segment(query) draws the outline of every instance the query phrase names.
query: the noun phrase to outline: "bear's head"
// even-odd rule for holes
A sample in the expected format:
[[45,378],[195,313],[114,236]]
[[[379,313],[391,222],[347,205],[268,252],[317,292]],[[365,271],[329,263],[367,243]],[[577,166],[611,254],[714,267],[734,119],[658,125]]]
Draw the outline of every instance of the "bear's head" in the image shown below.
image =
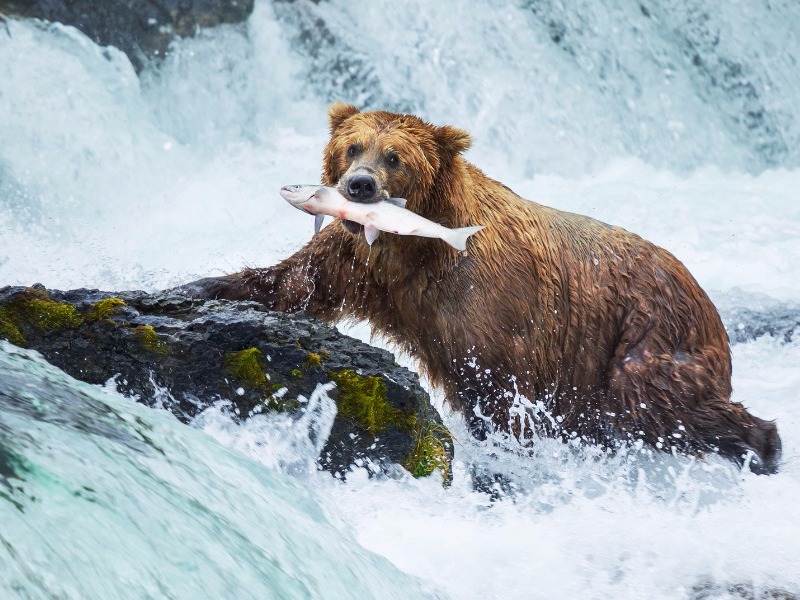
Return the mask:
[[[411,115],[393,113],[385,111],[363,112],[348,104],[334,103],[329,109],[331,138],[324,152],[322,181],[325,185],[337,187],[343,195],[355,202],[372,203],[392,197],[406,198],[408,209],[427,217],[436,216],[434,187],[443,172],[451,167],[459,154],[471,145],[469,133],[451,126],[435,126]],[[352,233],[359,233],[361,226],[346,220],[343,225]]]

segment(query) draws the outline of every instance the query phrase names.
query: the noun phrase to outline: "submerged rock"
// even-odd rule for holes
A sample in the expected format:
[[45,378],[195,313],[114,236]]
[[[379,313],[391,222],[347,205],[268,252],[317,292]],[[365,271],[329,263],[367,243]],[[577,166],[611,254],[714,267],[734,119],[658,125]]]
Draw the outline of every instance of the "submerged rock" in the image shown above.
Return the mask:
[[771,336],[785,343],[792,342],[796,334],[800,329],[800,309],[790,305],[781,304],[761,309],[754,309],[743,307],[735,307],[721,312],[724,324],[732,343],[744,343],[766,335]]
[[0,0],[0,14],[37,18],[76,27],[99,45],[112,45],[126,53],[137,71],[141,70],[148,60],[164,56],[171,41],[177,37],[193,36],[199,28],[206,28],[228,23],[237,23],[246,20],[253,11],[254,0],[126,0],[110,2],[97,2],[93,0]]
[[690,600],[714,600],[720,598],[726,598],[732,600],[799,600],[797,593],[786,589],[764,585],[757,586],[750,582],[730,584],[722,584],[709,579],[701,581],[694,585],[686,597]]
[[390,353],[348,337],[306,315],[277,313],[251,302],[206,301],[165,294],[152,295],[141,292],[110,293],[84,289],[63,292],[37,286],[0,288],[0,337],[16,345],[38,350],[47,360],[76,379],[100,385],[112,380],[119,391],[147,405],[164,407],[185,423],[193,420],[201,411],[224,399],[233,418],[242,421],[260,413],[281,413],[300,423],[307,411],[307,401],[322,384],[332,387],[329,394],[338,407],[329,434],[317,462],[321,468],[344,476],[353,464],[366,466],[372,473],[392,473],[400,463],[418,478],[438,470],[448,482],[453,451],[451,437],[418,381],[417,375],[397,365]]

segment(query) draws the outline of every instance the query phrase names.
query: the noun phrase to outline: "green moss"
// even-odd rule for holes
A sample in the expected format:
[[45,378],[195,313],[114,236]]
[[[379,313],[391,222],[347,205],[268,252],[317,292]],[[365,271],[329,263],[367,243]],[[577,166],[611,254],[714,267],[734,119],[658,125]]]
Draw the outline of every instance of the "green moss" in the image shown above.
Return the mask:
[[446,428],[438,423],[420,422],[412,411],[402,411],[393,406],[387,399],[387,391],[384,379],[378,376],[362,376],[351,370],[329,371],[329,375],[337,385],[339,392],[337,403],[339,414],[343,417],[351,420],[374,434],[378,434],[391,425],[395,425],[415,436],[415,446],[402,465],[415,477],[427,477],[436,470],[441,471],[445,484],[449,484],[451,473],[451,460],[448,446],[452,441],[452,436]]
[[19,346],[24,346],[26,343],[26,339],[21,329],[19,317],[16,311],[9,307],[5,306],[0,307],[0,339],[4,339],[13,344]]
[[379,433],[391,424],[407,430],[412,428],[415,418],[413,412],[403,412],[393,406],[386,397],[386,386],[383,378],[376,376],[361,376],[351,369],[336,371],[329,371],[329,375],[336,384],[339,390],[337,405],[339,414],[353,421],[374,434]]
[[297,399],[289,399],[279,398],[273,395],[264,402],[264,406],[271,411],[283,412],[297,409],[301,405]]
[[83,323],[83,318],[72,304],[52,301],[46,294],[42,296],[35,295],[19,298],[18,304],[21,313],[27,322],[34,327],[44,332],[67,328],[77,328]]
[[230,353],[225,356],[223,362],[223,367],[227,375],[246,387],[253,388],[266,388],[267,384],[267,380],[264,369],[264,360],[262,352],[257,348],[253,347],[248,349]]
[[[274,395],[282,388],[288,386],[276,380],[276,376],[268,374],[262,352],[255,347],[227,354],[223,360],[224,373],[238,384],[249,389],[262,391],[269,396],[254,401],[252,397],[246,398],[239,398],[235,401],[243,413],[257,412],[257,406],[267,410],[280,412],[297,409],[300,405],[296,398],[287,399]],[[302,377],[302,373],[298,369],[294,369],[289,373],[294,377]]]
[[321,354],[309,352],[307,355],[307,359],[303,366],[304,369],[314,367],[321,367],[322,363],[322,358]]
[[18,345],[25,345],[27,341],[25,333],[26,326],[45,332],[68,328],[77,328],[84,322],[83,318],[74,306],[65,302],[58,302],[51,300],[47,293],[41,290],[30,289],[24,293],[18,295],[10,302],[0,308],[0,337]]
[[435,470],[439,470],[443,477],[445,485],[450,484],[451,472],[451,461],[449,452],[445,444],[452,442],[452,435],[444,426],[437,424],[428,424],[418,429],[417,441],[414,449],[402,465],[416,478],[429,476]]
[[98,321],[106,318],[116,312],[119,307],[127,305],[120,298],[112,297],[104,299],[93,304],[91,309],[86,314],[86,321]]
[[298,369],[294,369],[290,370],[290,376],[293,378],[298,379],[302,379],[303,375],[302,373],[303,372]]
[[152,353],[157,354],[167,354],[167,345],[164,341],[160,339],[157,333],[152,326],[143,325],[141,326],[137,326],[134,330],[134,334],[137,341],[143,348]]

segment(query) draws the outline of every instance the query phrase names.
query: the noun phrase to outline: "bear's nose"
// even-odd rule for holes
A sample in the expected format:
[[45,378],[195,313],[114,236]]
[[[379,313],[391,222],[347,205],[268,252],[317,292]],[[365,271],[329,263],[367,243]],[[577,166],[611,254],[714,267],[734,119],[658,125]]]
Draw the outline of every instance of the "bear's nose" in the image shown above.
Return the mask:
[[373,177],[369,175],[364,175],[362,174],[351,177],[347,184],[347,192],[353,200],[364,201],[368,201],[375,197],[377,190],[377,186]]

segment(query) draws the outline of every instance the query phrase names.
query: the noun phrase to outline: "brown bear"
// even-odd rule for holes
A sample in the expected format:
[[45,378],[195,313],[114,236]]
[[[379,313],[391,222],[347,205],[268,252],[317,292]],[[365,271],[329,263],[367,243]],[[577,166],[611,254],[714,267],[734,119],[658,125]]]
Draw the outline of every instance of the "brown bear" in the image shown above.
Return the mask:
[[492,428],[528,438],[532,433],[575,438],[612,447],[641,440],[657,448],[699,454],[713,450],[762,474],[776,471],[781,445],[775,424],[750,415],[741,404],[731,401],[731,361],[728,337],[715,307],[685,267],[672,254],[621,228],[527,201],[465,160],[460,154],[472,144],[468,132],[449,126],[434,126],[415,116],[382,111],[364,112],[339,102],[329,108],[331,138],[324,150],[322,180],[356,202],[370,203],[393,197],[406,198],[408,209],[451,228],[482,225],[486,228],[470,238],[466,252],[460,253],[440,240],[382,233],[370,248],[358,224],[341,220],[324,229],[296,254],[272,267],[201,280],[182,288],[187,293],[213,298],[256,300],[277,311],[307,311],[328,322],[348,317],[368,320],[372,327],[417,358],[432,383],[443,387],[448,402],[465,415],[474,434],[482,438]]

